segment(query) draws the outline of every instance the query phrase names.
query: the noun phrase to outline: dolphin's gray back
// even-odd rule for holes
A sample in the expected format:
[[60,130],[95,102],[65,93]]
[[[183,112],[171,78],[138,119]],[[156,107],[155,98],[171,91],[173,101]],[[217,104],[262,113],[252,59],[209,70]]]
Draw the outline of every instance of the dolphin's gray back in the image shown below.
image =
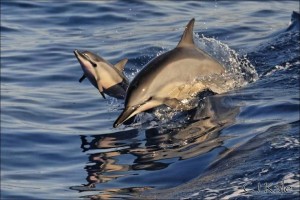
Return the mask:
[[[220,74],[224,72],[224,68],[220,64],[198,48],[188,47],[190,48],[182,47],[178,47],[156,58],[150,62],[151,64],[139,72],[138,79],[134,79],[131,84],[141,85],[144,88],[148,90],[147,93],[150,96],[158,93],[158,90],[162,90],[163,87],[167,91],[160,91],[163,98],[163,94],[168,95],[168,89],[176,86],[174,84],[182,85],[190,83],[195,80],[195,76],[197,78],[206,77],[210,75],[216,74]],[[128,93],[131,93],[132,88],[129,88]]]

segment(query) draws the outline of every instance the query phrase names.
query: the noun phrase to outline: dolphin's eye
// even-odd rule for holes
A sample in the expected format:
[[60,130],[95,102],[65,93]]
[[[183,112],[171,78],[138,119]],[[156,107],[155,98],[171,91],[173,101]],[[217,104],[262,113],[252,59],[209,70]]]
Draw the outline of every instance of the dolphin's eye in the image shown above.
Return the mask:
[[91,61],[90,62],[95,69],[97,66],[97,64]]
[[91,63],[94,68],[98,66],[97,65],[95,62],[91,61],[91,60],[87,53],[82,54],[84,55],[87,60]]

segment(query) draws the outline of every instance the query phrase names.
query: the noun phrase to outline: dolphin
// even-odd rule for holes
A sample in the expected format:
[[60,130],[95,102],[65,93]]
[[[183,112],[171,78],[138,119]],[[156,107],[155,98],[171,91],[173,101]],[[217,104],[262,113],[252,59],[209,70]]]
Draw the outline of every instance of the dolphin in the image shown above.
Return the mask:
[[208,78],[215,75],[219,76],[225,72],[225,68],[218,62],[212,58],[206,53],[198,48],[194,43],[193,36],[193,28],[195,20],[194,18],[189,21],[179,42],[176,48],[158,56],[152,60],[137,74],[129,85],[125,99],[123,111],[114,123],[113,127],[116,127],[123,123],[137,114],[142,112],[164,104],[175,110],[188,110],[193,108],[188,104],[184,104],[184,100],[195,97],[200,93],[206,91],[210,91],[214,93],[220,93],[217,83],[207,81],[194,81],[200,78]]
[[128,59],[123,59],[116,64],[114,66],[99,56],[91,52],[87,51],[81,52],[75,49],[74,53],[80,64],[84,73],[82,77],[78,80],[81,82],[86,78],[90,81],[92,85],[98,89],[100,93],[103,97],[105,99],[104,93],[110,96],[120,99],[124,99],[129,83],[128,79],[125,76],[123,72]]

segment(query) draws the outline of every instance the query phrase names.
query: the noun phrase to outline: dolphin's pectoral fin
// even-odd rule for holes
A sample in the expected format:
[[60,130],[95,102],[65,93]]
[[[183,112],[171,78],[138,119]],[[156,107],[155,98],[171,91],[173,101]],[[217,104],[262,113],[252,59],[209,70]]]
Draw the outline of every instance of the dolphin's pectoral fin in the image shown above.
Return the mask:
[[103,92],[100,92],[100,93],[105,100],[106,98]]
[[113,66],[115,66],[121,73],[123,71],[126,64],[128,60],[126,57],[125,59],[123,59]]
[[86,77],[86,75],[84,73],[81,78],[79,80],[80,84]]
[[166,99],[164,100],[164,104],[168,106],[174,110],[181,110],[179,111],[186,110],[190,110],[194,107],[192,106],[191,105],[187,103],[188,104],[183,103],[177,99],[175,98],[171,98],[173,99]]

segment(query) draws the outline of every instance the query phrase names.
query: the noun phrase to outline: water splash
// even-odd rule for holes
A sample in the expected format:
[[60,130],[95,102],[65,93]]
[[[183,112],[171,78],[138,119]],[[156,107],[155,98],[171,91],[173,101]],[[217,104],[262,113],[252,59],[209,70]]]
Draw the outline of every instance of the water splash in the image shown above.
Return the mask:
[[275,73],[275,72],[289,70],[290,68],[300,64],[300,61],[295,61],[297,62],[291,62],[293,63],[288,62],[284,63],[281,65],[275,65],[274,67],[267,71],[263,74],[262,73],[261,77],[268,76],[269,76]]
[[228,86],[228,90],[229,90],[245,86],[249,83],[254,82],[258,79],[258,75],[256,71],[254,66],[251,64],[246,55],[240,56],[236,51],[232,49],[227,45],[213,38],[209,38],[202,35],[195,34],[195,42],[198,47],[206,52],[211,56],[217,60],[224,66],[226,70],[226,74],[223,75],[225,80],[228,80],[229,85]]
[[110,98],[109,96],[107,103],[108,111],[111,112],[119,110],[121,108],[123,108],[122,102],[119,100],[115,98]]

